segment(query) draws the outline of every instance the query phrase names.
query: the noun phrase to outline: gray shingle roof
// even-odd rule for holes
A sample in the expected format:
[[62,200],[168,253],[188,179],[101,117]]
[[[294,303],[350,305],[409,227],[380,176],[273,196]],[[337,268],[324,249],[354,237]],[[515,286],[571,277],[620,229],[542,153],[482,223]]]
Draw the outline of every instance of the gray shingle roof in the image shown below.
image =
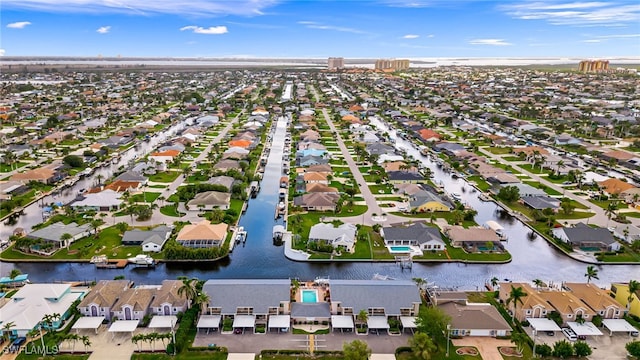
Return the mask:
[[589,243],[598,242],[609,245],[616,242],[613,236],[608,229],[604,228],[593,228],[583,223],[579,223],[572,227],[565,227],[564,231],[568,238],[571,243],[578,245],[581,243]]
[[32,238],[38,238],[50,241],[60,242],[63,234],[68,233],[74,237],[82,233],[90,230],[90,224],[84,224],[79,226],[75,223],[71,223],[66,225],[61,222],[57,222],[46,227],[35,231],[27,235]]
[[411,280],[330,280],[331,298],[332,302],[341,302],[342,307],[351,307],[355,313],[371,308],[384,308],[386,315],[400,315],[400,309],[413,307],[413,303],[421,303],[418,287]]
[[[151,230],[141,230],[137,229],[126,231],[123,235],[122,242],[128,244],[142,244],[146,242],[146,241],[155,237],[158,237],[162,240],[166,239],[168,234],[172,233],[172,229],[168,227],[163,225],[158,227]],[[163,243],[165,241],[161,241],[159,244]]]
[[421,244],[430,241],[436,241],[443,242],[440,232],[437,228],[428,226],[422,223],[418,223],[405,227],[396,226],[383,228],[385,241],[402,240],[416,240],[418,244]]
[[211,279],[206,282],[203,287],[203,291],[209,295],[210,299],[209,306],[221,308],[221,314],[235,314],[237,307],[252,307],[254,310],[254,314],[267,314],[269,307],[278,307],[281,302],[290,300],[290,288],[291,284],[289,279]]
[[326,302],[310,303],[300,303],[296,302],[291,304],[291,317],[298,318],[313,318],[329,318],[331,315],[330,308],[330,304]]

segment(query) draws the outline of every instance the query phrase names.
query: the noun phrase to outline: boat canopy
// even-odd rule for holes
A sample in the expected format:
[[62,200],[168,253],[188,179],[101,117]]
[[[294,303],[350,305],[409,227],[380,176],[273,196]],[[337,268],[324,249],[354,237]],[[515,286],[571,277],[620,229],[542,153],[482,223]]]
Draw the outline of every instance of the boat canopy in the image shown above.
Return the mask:
[[496,222],[492,220],[490,220],[486,222],[486,226],[492,230],[496,231],[496,232],[504,230],[504,228]]

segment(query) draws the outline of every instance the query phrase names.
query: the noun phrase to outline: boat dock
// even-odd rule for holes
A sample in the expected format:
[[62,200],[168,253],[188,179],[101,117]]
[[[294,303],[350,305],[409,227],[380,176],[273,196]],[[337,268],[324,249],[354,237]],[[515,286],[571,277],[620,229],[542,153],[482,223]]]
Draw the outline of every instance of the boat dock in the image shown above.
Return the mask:
[[95,263],[96,268],[103,269],[122,269],[126,267],[128,263],[128,260],[124,260],[120,259],[122,260],[115,260],[97,263]]

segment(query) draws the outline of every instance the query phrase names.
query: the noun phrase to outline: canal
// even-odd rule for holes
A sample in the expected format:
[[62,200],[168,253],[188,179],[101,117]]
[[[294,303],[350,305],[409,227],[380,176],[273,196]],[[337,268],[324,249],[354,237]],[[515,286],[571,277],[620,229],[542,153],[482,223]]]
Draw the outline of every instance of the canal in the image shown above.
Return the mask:
[[[132,268],[105,270],[98,270],[89,264],[68,263],[60,264],[14,264],[24,273],[29,273],[32,281],[80,280],[111,279],[120,274],[139,283],[158,283],[164,279],[182,276],[190,276],[202,279],[217,278],[291,278],[312,279],[319,276],[340,279],[371,279],[376,273],[398,279],[425,278],[443,288],[474,289],[482,287],[484,283],[494,276],[503,279],[529,281],[537,278],[547,281],[584,281],[586,265],[564,256],[540,238],[528,240],[526,236],[528,228],[513,218],[500,216],[494,203],[481,202],[463,179],[452,179],[449,174],[440,170],[427,158],[422,156],[412,144],[396,137],[394,131],[378,120],[372,122],[379,130],[389,132],[396,140],[396,146],[420,161],[434,173],[434,180],[443,182],[446,191],[459,193],[464,201],[478,210],[477,223],[482,224],[489,220],[495,220],[504,227],[509,239],[505,246],[514,257],[510,264],[493,265],[447,263],[443,264],[414,264],[412,269],[402,269],[393,263],[311,263],[290,261],[284,257],[283,247],[273,245],[271,228],[277,223],[273,218],[278,200],[279,179],[282,175],[282,158],[287,130],[287,117],[279,117],[277,123],[260,191],[256,198],[249,201],[249,207],[239,223],[248,233],[247,244],[236,247],[228,259],[212,264],[180,265],[162,264],[153,269]],[[599,279],[594,282],[606,286],[612,281],[624,281],[634,278],[640,278],[640,266],[618,265],[599,266]],[[0,273],[5,275],[13,268],[13,264],[1,263]]]

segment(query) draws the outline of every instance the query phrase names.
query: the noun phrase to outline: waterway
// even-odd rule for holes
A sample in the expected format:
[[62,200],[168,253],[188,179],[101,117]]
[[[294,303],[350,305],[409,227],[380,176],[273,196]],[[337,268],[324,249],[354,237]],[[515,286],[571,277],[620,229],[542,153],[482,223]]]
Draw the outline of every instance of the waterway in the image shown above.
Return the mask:
[[[290,261],[284,257],[282,247],[273,245],[271,230],[276,221],[274,215],[278,199],[279,179],[282,175],[282,163],[287,117],[279,117],[260,191],[257,198],[249,200],[249,207],[239,222],[249,234],[245,245],[236,247],[228,259],[212,264],[180,265],[162,264],[153,269],[129,268],[124,269],[98,270],[89,264],[67,263],[60,264],[0,263],[0,273],[5,276],[14,266],[24,273],[29,273],[32,281],[82,280],[110,279],[121,274],[140,284],[158,283],[164,279],[182,276],[193,276],[201,279],[218,278],[288,278],[312,279],[319,276],[340,279],[371,279],[375,273],[399,279],[425,278],[443,288],[473,289],[480,288],[491,278],[529,281],[537,278],[558,283],[562,281],[584,281],[586,265],[566,257],[539,237],[534,240],[527,240],[528,228],[514,218],[501,216],[495,203],[482,203],[463,179],[452,179],[449,174],[440,170],[427,158],[422,156],[412,144],[396,137],[395,132],[379,121],[372,122],[381,131],[389,132],[396,141],[396,145],[431,169],[435,180],[444,182],[446,191],[459,193],[464,201],[478,210],[477,222],[482,224],[489,220],[494,220],[504,227],[509,239],[505,246],[514,257],[510,264],[493,265],[448,263],[442,264],[424,264],[414,263],[412,269],[402,269],[393,263],[350,262],[346,263],[311,263]],[[599,266],[599,279],[594,282],[606,287],[611,281],[623,281],[640,278],[640,266],[618,265]]]

